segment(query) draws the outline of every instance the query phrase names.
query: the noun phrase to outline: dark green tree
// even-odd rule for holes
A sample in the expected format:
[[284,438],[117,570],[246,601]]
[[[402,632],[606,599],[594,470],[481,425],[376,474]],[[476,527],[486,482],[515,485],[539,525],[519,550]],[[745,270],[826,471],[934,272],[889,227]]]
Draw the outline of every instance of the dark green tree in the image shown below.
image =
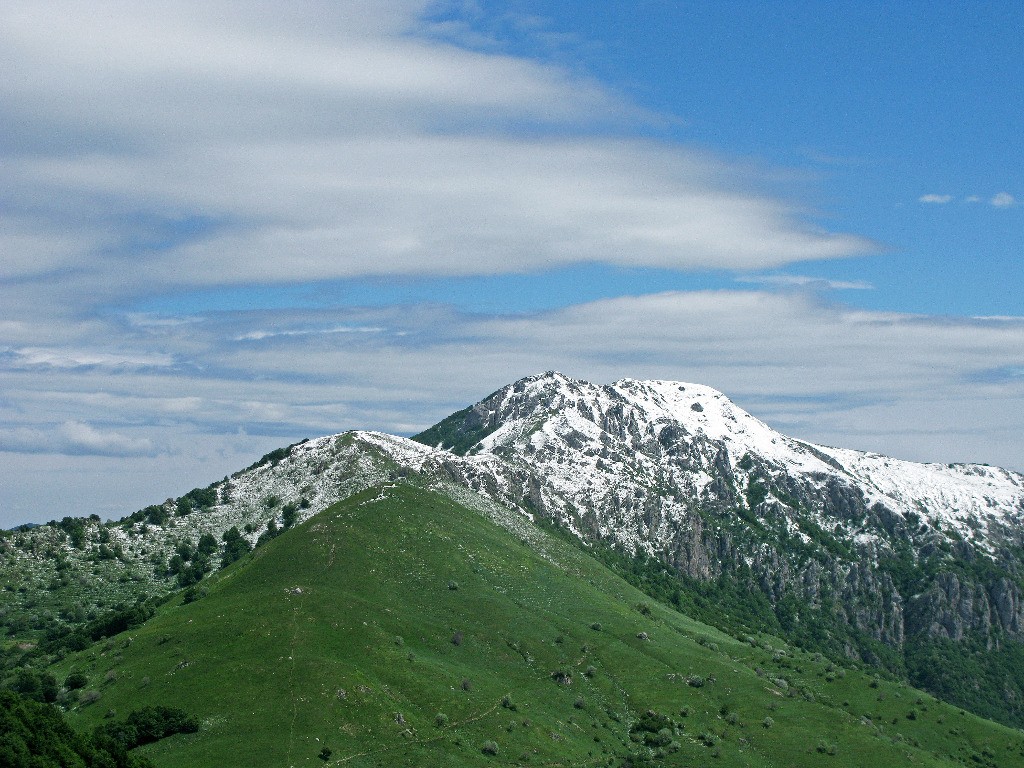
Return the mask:
[[199,539],[197,547],[199,553],[208,555],[217,551],[218,547],[216,540],[210,533],[204,533]]
[[249,552],[252,548],[248,541],[242,535],[235,525],[223,534],[224,546],[224,551],[222,557],[222,567],[225,567],[231,563],[239,559]]
[[59,710],[52,705],[33,701],[11,691],[0,691],[0,764],[6,768],[99,768],[152,768],[152,763],[144,757],[129,754],[123,745],[114,741],[80,736],[69,727]]

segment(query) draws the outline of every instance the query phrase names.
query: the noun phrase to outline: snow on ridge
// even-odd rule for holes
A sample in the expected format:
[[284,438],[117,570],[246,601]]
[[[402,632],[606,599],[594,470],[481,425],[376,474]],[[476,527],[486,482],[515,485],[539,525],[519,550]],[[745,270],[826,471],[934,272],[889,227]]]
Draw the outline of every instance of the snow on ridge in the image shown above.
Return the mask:
[[[531,466],[561,492],[573,497],[604,495],[629,485],[629,474],[654,469],[637,448],[640,436],[618,446],[621,450],[631,444],[633,453],[619,469],[604,467],[593,457],[608,445],[607,423],[626,423],[641,435],[657,437],[669,425],[726,448],[733,472],[745,475],[738,465],[747,453],[768,462],[771,467],[822,487],[829,477],[861,489],[869,506],[877,502],[900,514],[923,514],[934,523],[950,524],[966,537],[974,538],[976,530],[987,522],[1024,518],[1024,476],[983,465],[922,464],[859,451],[815,445],[785,436],[734,404],[727,396],[709,386],[679,381],[622,379],[606,387],[573,379],[555,371],[521,380],[503,389],[498,403],[485,403],[502,418],[501,427],[480,442],[481,454],[514,452],[518,460]],[[696,492],[713,479],[699,468],[689,480]]]
[[[838,449],[801,442],[781,434],[733,404],[726,396],[709,387],[673,382],[634,382],[628,380],[630,394],[653,393],[676,406],[673,411],[684,414],[687,397],[702,405],[704,411],[684,420],[690,424],[699,424],[710,438],[734,444],[740,443],[751,452],[783,464],[790,470],[805,475],[824,473],[854,484],[864,492],[869,505],[878,502],[898,512],[923,514],[934,522],[949,523],[963,535],[973,539],[978,523],[985,518],[1004,518],[1013,510],[1024,510],[1024,477],[1003,469],[974,464],[925,464],[849,449]],[[832,458],[839,467],[823,459]]]
[[1024,476],[999,468],[976,464],[947,464],[913,462],[876,454],[844,449],[820,447],[821,451],[838,459],[873,501],[878,501],[900,511],[922,514],[932,520],[952,525],[963,535],[972,538],[978,523],[990,517],[1005,518],[1015,510],[1018,517],[1024,509]]
[[[546,503],[560,507],[568,502],[580,509],[618,509],[621,499],[632,503],[648,492],[654,477],[667,470],[658,440],[668,427],[680,433],[669,438],[691,443],[689,468],[669,468],[679,488],[697,498],[714,482],[723,446],[741,489],[749,473],[739,465],[748,452],[772,475],[786,474],[822,489],[831,477],[861,489],[869,506],[878,501],[898,514],[919,513],[972,539],[992,521],[1024,520],[1024,476],[981,465],[920,464],[863,452],[812,445],[782,435],[731,402],[724,394],[708,386],[674,381],[622,379],[611,385],[596,385],[551,372],[511,384],[475,407],[501,424],[467,457],[383,432],[357,431],[321,437],[294,446],[284,460],[255,467],[233,477],[234,499],[211,510],[207,523],[211,529],[248,523],[254,527],[248,538],[253,542],[279,510],[266,508],[267,496],[276,495],[282,504],[303,502],[299,520],[306,519],[347,494],[385,480],[401,467],[453,482],[496,503],[524,510],[524,476],[537,477]],[[636,537],[629,521],[612,517],[598,521],[603,530],[623,539]],[[670,519],[675,502],[668,499],[663,508]]]
[[442,449],[423,444],[410,439],[376,431],[359,431],[346,433],[354,438],[375,446],[385,451],[397,461],[403,462],[416,469],[420,469],[427,458],[439,452],[448,453]]
[[612,385],[652,416],[679,422],[695,433],[701,432],[710,439],[730,444],[730,454],[734,463],[742,458],[742,451],[748,451],[783,464],[793,469],[806,472],[825,471],[829,468],[822,460],[806,450],[796,441],[778,432],[736,405],[722,392],[705,385],[673,381],[638,381],[626,379]]
[[[832,467],[799,442],[783,435],[736,405],[724,394],[710,386],[680,381],[622,379],[606,387],[570,378],[556,371],[522,380],[525,392],[546,396],[552,414],[567,413],[566,403],[583,401],[595,418],[606,413],[617,404],[628,404],[644,422],[658,432],[665,424],[680,424],[691,434],[703,434],[708,439],[729,444],[731,457],[735,465],[747,450],[798,471],[809,472],[834,471]],[[524,418],[511,420],[482,442],[486,451],[522,435]],[[514,387],[509,387],[502,406],[515,396]]]

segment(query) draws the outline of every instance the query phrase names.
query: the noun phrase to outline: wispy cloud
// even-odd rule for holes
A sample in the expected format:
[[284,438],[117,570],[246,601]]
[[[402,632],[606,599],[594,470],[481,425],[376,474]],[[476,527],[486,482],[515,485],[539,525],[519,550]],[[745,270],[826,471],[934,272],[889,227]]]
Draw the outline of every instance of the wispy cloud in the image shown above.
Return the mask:
[[865,281],[845,281],[802,275],[746,275],[735,278],[737,282],[749,284],[772,286],[784,288],[803,288],[817,290],[873,290],[874,286],[870,283]]
[[[999,192],[991,197],[988,201],[991,206],[998,208],[1006,208],[1014,206],[1016,203],[1014,196],[1006,192]],[[926,204],[944,205],[954,201],[954,196],[946,194],[925,194],[918,198],[918,202]],[[976,203],[981,202],[982,198],[978,195],[970,195],[964,198],[964,202],[969,203]]]
[[0,452],[36,454],[60,454],[74,456],[97,456],[129,458],[134,457],[152,457],[159,453],[150,439],[143,437],[133,437],[114,431],[100,430],[85,422],[67,421],[60,425],[44,429],[24,427],[0,428]]
[[247,332],[237,337],[237,341],[259,341],[270,338],[281,337],[297,337],[322,335],[343,334],[380,333],[386,332],[387,328],[379,327],[353,326],[341,326],[316,329],[268,330],[256,330]]
[[0,353],[0,357],[7,356],[12,367],[33,367],[66,369],[99,367],[111,369],[167,368],[175,363],[170,355],[151,352],[114,352],[98,350],[63,348],[37,348],[25,347]]
[[134,438],[117,432],[99,430],[84,422],[71,421],[63,423],[58,432],[63,452],[111,456],[153,456],[156,452],[153,443],[147,438]]
[[107,4],[101,18],[88,3],[11,2],[0,11],[0,55],[16,67],[0,84],[5,111],[5,250],[4,277],[72,289],[79,305],[115,302],[160,288],[326,280],[365,275],[453,275],[519,272],[597,261],[629,266],[753,269],[861,253],[876,247],[866,239],[815,227],[800,204],[763,195],[749,172],[714,156],[644,139],[605,138],[646,118],[631,103],[576,72],[497,51],[470,50],[438,39],[421,18],[428,2],[376,4],[349,1],[329,4],[293,4],[273,15],[212,2],[143,7],[126,1]]

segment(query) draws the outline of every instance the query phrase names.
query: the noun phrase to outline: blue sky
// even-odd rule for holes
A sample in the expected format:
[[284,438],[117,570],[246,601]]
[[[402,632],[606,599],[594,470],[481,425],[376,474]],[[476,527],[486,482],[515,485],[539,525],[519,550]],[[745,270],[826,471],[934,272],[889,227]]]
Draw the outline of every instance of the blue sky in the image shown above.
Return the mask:
[[9,470],[0,482],[0,525],[94,513],[113,518],[221,477],[285,442],[357,427],[410,434],[521,376],[552,368],[601,383],[624,377],[685,379],[715,386],[766,422],[796,437],[920,460],[989,462],[1024,471],[1024,315],[1020,264],[1024,248],[1024,43],[1024,9],[1015,3],[445,2],[156,3],[15,2],[0,9],[0,159],[6,180],[0,191],[0,453]]
[[[1020,103],[1024,103],[1024,47],[1020,39],[1024,10],[1015,3],[783,2],[727,2],[514,3],[515,12],[505,21],[499,20],[509,3],[488,3],[480,26],[498,36],[511,50],[577,68],[626,94],[635,104],[665,117],[666,125],[648,128],[648,134],[792,174],[778,183],[781,191],[807,201],[827,228],[860,233],[878,242],[880,248],[862,258],[826,262],[780,271],[873,285],[874,290],[842,297],[857,306],[953,315],[1018,314],[1021,308],[1018,264],[1024,244],[1024,219],[1009,214],[1006,195],[1021,195]],[[941,270],[956,274],[956,280],[924,278]],[[667,287],[683,286],[691,275],[681,275]],[[948,202],[921,203],[928,196]]]

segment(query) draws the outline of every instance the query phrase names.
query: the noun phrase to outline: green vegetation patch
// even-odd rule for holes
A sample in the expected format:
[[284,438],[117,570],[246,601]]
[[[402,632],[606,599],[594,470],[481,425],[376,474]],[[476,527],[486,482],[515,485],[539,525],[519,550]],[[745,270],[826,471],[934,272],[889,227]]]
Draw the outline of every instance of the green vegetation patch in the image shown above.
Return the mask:
[[75,693],[59,691],[73,726],[85,732],[107,723],[109,714],[162,706],[194,714],[200,729],[138,748],[160,768],[265,765],[436,766],[810,765],[958,766],[977,758],[1008,767],[1024,759],[1021,733],[979,719],[897,683],[837,667],[822,656],[787,647],[772,635],[727,635],[652,600],[576,546],[539,529],[524,542],[518,517],[509,529],[436,493],[408,486],[387,486],[360,493],[280,535],[205,580],[208,593],[187,603],[179,596],[144,624],[72,654],[50,670],[55,681],[74,677]]
[[472,406],[450,415],[437,424],[410,438],[428,446],[440,446],[460,455],[466,455],[473,446],[497,429],[500,424],[496,421],[492,422],[483,418]]

